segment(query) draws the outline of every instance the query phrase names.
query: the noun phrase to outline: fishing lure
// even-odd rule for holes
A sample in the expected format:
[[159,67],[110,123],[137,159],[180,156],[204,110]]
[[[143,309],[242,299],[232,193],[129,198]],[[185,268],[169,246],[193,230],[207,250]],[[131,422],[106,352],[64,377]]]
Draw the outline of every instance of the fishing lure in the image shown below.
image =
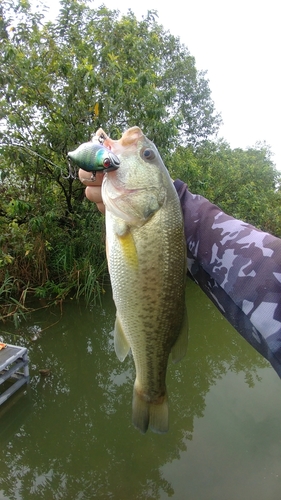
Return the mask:
[[73,151],[68,153],[68,157],[72,160],[81,168],[89,172],[106,171],[111,171],[115,170],[119,167],[120,163],[119,158],[108,149],[101,144],[96,143],[92,142],[87,142],[80,145],[77,149]]

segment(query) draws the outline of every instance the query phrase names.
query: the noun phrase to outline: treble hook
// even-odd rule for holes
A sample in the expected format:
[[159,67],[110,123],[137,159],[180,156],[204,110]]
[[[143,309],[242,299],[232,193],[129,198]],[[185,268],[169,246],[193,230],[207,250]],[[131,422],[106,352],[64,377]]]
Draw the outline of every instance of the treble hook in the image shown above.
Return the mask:
[[68,163],[68,172],[69,172],[67,176],[64,175],[62,169],[61,170],[61,174],[62,178],[66,180],[71,179],[76,180],[78,178],[77,173],[77,172],[76,168],[73,168],[69,160]]

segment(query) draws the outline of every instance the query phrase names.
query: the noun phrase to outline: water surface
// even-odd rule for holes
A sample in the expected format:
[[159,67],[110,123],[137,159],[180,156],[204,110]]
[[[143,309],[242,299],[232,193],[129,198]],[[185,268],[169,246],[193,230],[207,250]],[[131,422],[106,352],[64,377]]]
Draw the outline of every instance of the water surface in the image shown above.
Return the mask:
[[[188,281],[189,345],[187,356],[177,365],[169,364],[167,379],[170,414],[170,429],[167,435],[158,435],[150,432],[143,436],[131,425],[131,405],[135,366],[130,355],[122,364],[115,355],[111,333],[114,323],[115,310],[109,289],[104,296],[102,305],[88,308],[73,301],[64,304],[62,316],[59,309],[38,311],[17,331],[10,326],[2,325],[2,336],[6,342],[24,345],[29,348],[31,381],[28,389],[21,392],[0,408],[0,500],[107,499],[125,500],[129,499],[226,500],[281,500],[281,381],[267,362],[229,325],[196,285]],[[39,369],[50,368],[51,374],[45,378],[40,377]]]

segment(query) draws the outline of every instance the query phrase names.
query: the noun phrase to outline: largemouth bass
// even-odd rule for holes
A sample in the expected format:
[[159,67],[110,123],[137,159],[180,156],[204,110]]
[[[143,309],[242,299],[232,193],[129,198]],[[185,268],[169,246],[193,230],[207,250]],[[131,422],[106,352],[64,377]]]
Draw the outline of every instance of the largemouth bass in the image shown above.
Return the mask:
[[[116,311],[116,318],[114,330],[114,344],[117,357],[123,361],[131,348],[136,370],[136,377],[134,385],[132,419],[134,425],[144,434],[149,426],[154,432],[163,433],[168,431],[168,407],[166,385],[166,371],[170,352],[174,363],[185,355],[187,344],[187,318],[185,306],[186,258],[186,245],[184,236],[183,219],[179,199],[168,172],[154,144],[146,138],[138,127],[132,127],[126,131],[119,141],[111,140],[101,128],[92,140],[93,144],[82,145],[69,155],[73,160],[79,160],[88,171],[105,170],[102,186],[102,196],[106,209],[106,239],[107,257]],[[107,166],[105,160],[110,157],[114,168],[106,170]]]
[[137,126],[126,131],[119,141],[112,141],[102,130],[98,131],[105,138],[104,145],[119,157],[120,164],[117,170],[105,174],[102,186],[102,196],[106,209],[106,225],[107,257],[116,311],[114,334],[115,351],[119,359],[123,361],[131,348],[136,370],[136,377],[134,385],[132,422],[144,434],[149,427],[156,432],[162,433],[168,431],[168,409],[166,385],[165,380],[169,354],[175,362],[184,356],[187,344],[187,319],[185,307],[186,257],[186,245],[184,236],[183,221],[179,199],[168,172],[154,144],[146,138]]

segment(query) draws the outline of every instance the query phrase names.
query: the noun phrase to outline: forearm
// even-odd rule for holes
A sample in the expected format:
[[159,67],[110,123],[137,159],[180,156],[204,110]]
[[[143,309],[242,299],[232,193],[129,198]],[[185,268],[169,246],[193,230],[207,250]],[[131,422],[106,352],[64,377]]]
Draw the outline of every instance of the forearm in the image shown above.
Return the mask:
[[184,216],[188,258],[188,268],[193,277],[237,330],[258,350],[272,363],[281,377],[281,240],[267,233],[260,231],[252,226],[225,214],[217,207],[204,198],[189,192],[185,184],[177,180],[175,186],[179,196]]

